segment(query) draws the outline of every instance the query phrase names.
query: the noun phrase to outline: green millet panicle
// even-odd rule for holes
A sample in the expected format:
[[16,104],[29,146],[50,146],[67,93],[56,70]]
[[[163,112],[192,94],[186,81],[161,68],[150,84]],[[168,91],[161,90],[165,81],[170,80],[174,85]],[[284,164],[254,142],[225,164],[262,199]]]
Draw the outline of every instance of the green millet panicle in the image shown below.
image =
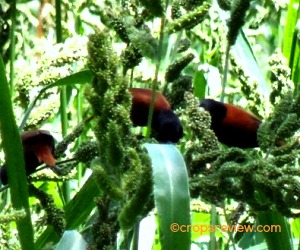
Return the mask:
[[186,29],[188,30],[191,29],[203,21],[208,12],[208,11],[211,6],[212,5],[208,2],[204,2],[203,5],[197,8],[193,11],[177,19],[168,25],[166,30],[168,34],[174,33],[181,30]]
[[174,110],[181,107],[181,108],[185,109],[186,105],[186,102],[184,96],[186,91],[192,91],[192,83],[193,79],[191,76],[183,75],[185,76],[180,76],[175,80],[174,81],[171,86],[171,89],[167,89],[167,91],[165,95]]
[[139,64],[142,60],[142,55],[140,50],[135,46],[131,44],[125,50],[122,55],[123,73],[125,75],[127,71],[128,70],[133,68]]
[[228,25],[229,30],[228,31],[227,38],[229,46],[233,46],[235,43],[240,30],[244,24],[245,23],[245,19],[246,11],[249,9],[251,0],[235,0],[233,3],[231,10],[231,16]]
[[114,200],[121,200],[123,197],[123,193],[121,189],[114,178],[107,173],[99,164],[100,163],[96,160],[92,161],[92,165],[93,175],[96,180],[98,185],[103,192],[104,193],[110,198]]
[[194,54],[190,53],[183,57],[178,59],[170,65],[168,67],[166,71],[165,78],[166,82],[171,82],[177,79],[180,75],[182,71],[194,58],[195,57]]
[[294,135],[295,131],[300,128],[300,121],[299,119],[295,113],[291,113],[287,115],[286,119],[278,128],[277,133],[276,131],[275,141],[283,140],[286,138],[288,138]]
[[39,200],[42,206],[45,210],[47,219],[47,223],[52,226],[57,234],[61,236],[63,233],[65,229],[65,225],[64,212],[60,209],[55,206],[53,198],[49,195],[43,191],[38,189],[34,186],[33,185],[29,185],[29,192]]
[[164,5],[163,1],[159,0],[140,0],[140,3],[153,15],[157,17],[159,17],[163,16],[165,10],[164,9]]
[[42,103],[45,105],[38,106],[31,115],[29,120],[26,125],[26,129],[30,129],[37,128],[41,127],[41,124],[44,122],[54,114],[58,108],[58,103],[56,99],[54,99],[49,102],[45,103]]
[[188,126],[192,133],[192,137],[191,140],[195,140],[197,138],[201,140],[203,145],[209,146],[209,148],[205,148],[205,150],[214,150],[219,149],[219,144],[217,139],[213,132],[211,131],[210,126],[211,122],[211,118],[208,112],[204,111],[200,106],[199,100],[193,96],[189,93],[186,93],[186,97],[188,105],[187,106],[187,115],[189,118]]
[[147,162],[143,167],[143,168],[139,175],[139,182],[133,195],[128,201],[122,209],[119,215],[120,228],[124,229],[128,229],[132,227],[136,223],[138,219],[137,214],[143,215],[145,216],[147,212],[147,208],[144,207],[148,202],[150,198],[149,194],[151,194],[153,185],[152,180],[152,175],[151,164],[149,159],[145,152],[142,158],[144,163]]
[[270,150],[270,154],[274,156],[279,156],[283,155],[288,154],[293,150],[298,149],[300,149],[300,144],[298,138],[294,138],[294,139],[284,144],[279,147],[275,147]]
[[272,91],[270,94],[270,101],[274,106],[281,99],[283,95],[292,89],[294,86],[293,82],[290,79],[291,71],[287,64],[286,58],[283,55],[279,49],[277,49],[274,54],[270,57],[269,64],[271,68],[271,75],[270,79],[272,83],[271,85],[272,87]]
[[180,40],[177,50],[178,53],[184,52],[189,49],[191,45],[191,41],[190,40],[186,38],[187,39],[184,39]]
[[265,109],[265,105],[264,100],[259,91],[259,87],[258,83],[246,74],[246,73],[233,57],[230,58],[232,69],[236,77],[238,77],[238,78],[241,83],[241,90],[243,94],[246,98],[248,102],[247,108],[254,114],[259,117],[262,117],[264,113]]
[[97,75],[97,79],[92,82],[95,91],[100,97],[105,92],[109,85],[113,84],[112,80],[117,73],[117,67],[118,63],[117,57],[115,51],[111,48],[110,40],[106,32],[98,32],[89,36],[88,49],[89,56],[88,65],[92,72]]
[[187,1],[183,1],[183,7],[188,11],[194,10],[196,8],[200,6],[204,3],[205,0],[185,0]]
[[[283,96],[283,98],[276,106],[271,116],[264,121],[261,125],[258,130],[257,137],[260,148],[264,151],[268,150],[276,145],[277,140],[283,139],[284,138],[279,138],[285,134],[283,132],[286,132],[290,134],[295,131],[295,125],[290,123],[290,119],[295,119],[293,116],[286,121],[287,117],[291,113],[293,102],[293,96],[291,92],[290,92]],[[277,135],[279,127],[281,127],[279,136]]]
[[[145,213],[145,205],[151,197],[152,187],[151,169],[148,156],[144,154],[141,146],[131,132],[132,124],[130,118],[131,100],[131,96],[128,90],[128,84],[127,79],[119,74],[122,62],[117,59],[108,35],[103,30],[92,36],[89,42],[89,63],[94,74],[94,80],[91,85],[92,88],[86,91],[87,98],[92,106],[97,105],[92,109],[95,111],[94,126],[93,130],[97,140],[99,156],[92,161],[91,166],[93,170],[93,174],[100,188],[108,198],[114,201],[119,212],[119,217],[116,216],[114,222],[125,228],[132,227],[141,215]],[[132,185],[128,185],[129,179],[136,180]],[[136,45],[134,36],[132,36],[132,43]],[[98,230],[104,230],[108,227],[99,227]],[[134,159],[132,161],[127,158],[131,155]],[[109,207],[110,213],[113,208]]]
[[220,7],[222,9],[226,11],[230,10],[231,8],[231,1],[229,0],[217,0],[218,4]]
[[92,227],[92,232],[94,239],[92,245],[93,243],[91,250],[94,249],[112,249],[116,240],[117,234],[119,230],[119,226],[116,222],[116,212],[112,211],[109,211],[110,203],[111,205],[111,200],[105,195],[102,196],[97,198],[95,198],[94,202],[96,203],[98,211],[99,217]]
[[181,17],[182,15],[181,8],[180,10],[181,4],[180,0],[176,0],[178,1],[173,1],[172,3],[171,14],[171,18],[174,20]]
[[126,155],[127,158],[130,162],[131,166],[130,170],[126,172],[122,181],[122,183],[123,189],[128,190],[133,189],[133,190],[137,189],[137,188],[139,184],[139,179],[136,179],[136,176],[140,175],[140,174],[142,171],[143,167],[142,162],[140,158],[138,153],[135,151],[137,150],[129,149]]
[[77,126],[76,126],[72,132],[65,137],[64,137],[62,141],[57,144],[55,149],[55,153],[54,153],[56,158],[58,158],[66,151],[67,147],[79,137],[82,133],[85,127],[84,128],[84,123],[82,123]]
[[111,22],[112,22],[112,25],[114,29],[119,36],[122,41],[127,44],[130,43],[130,40],[127,33],[126,28],[123,22],[118,18],[113,18]]
[[26,213],[24,209],[20,209],[22,210],[15,210],[9,213],[4,214],[0,214],[0,221],[1,225],[3,223],[9,223],[13,221],[16,221],[25,217],[26,217]]
[[107,159],[111,167],[120,168],[124,160],[125,152],[124,144],[120,136],[121,126],[114,121],[110,121],[108,124],[107,130],[108,134],[106,147],[109,149],[106,151],[107,155]]
[[98,148],[98,143],[95,141],[85,141],[81,142],[74,155],[77,161],[81,162],[86,164],[93,160],[95,157],[99,155]]

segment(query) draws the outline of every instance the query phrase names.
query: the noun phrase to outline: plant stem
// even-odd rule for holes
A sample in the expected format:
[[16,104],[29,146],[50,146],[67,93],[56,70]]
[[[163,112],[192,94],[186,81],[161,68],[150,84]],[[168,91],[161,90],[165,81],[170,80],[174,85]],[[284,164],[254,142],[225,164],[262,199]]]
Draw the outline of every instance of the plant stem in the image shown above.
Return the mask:
[[[67,96],[66,87],[62,85],[60,95],[60,106],[61,126],[62,135],[64,138],[67,134],[68,127],[67,108]],[[61,4],[61,0],[56,0],[55,2],[56,16],[56,37],[57,43],[61,43],[63,41],[62,34],[62,25]],[[69,182],[66,181],[63,185],[63,193],[64,199],[67,203],[70,199],[70,187]]]
[[56,25],[56,39],[57,43],[63,42],[62,41],[62,32],[61,15],[61,0],[55,0],[56,19],[55,21]]
[[223,102],[224,102],[225,95],[225,91],[227,80],[228,71],[229,65],[229,59],[230,45],[228,44],[226,49],[225,62],[223,77],[222,83],[222,87],[220,101]]
[[[83,88],[79,87],[77,95],[77,121],[79,124],[82,116],[82,89]],[[80,180],[82,179],[83,173],[83,164],[81,163],[79,163],[77,169],[78,183],[78,187],[80,187]],[[77,140],[78,145],[80,145],[81,141],[81,136],[79,136]]]
[[161,20],[160,31],[160,35],[157,60],[156,66],[155,75],[152,87],[152,92],[149,110],[148,117],[147,129],[146,138],[149,138],[151,133],[151,127],[153,114],[154,108],[154,104],[157,86],[158,84],[158,75],[161,62],[162,52],[164,35],[165,19],[165,17],[162,17]]
[[[216,207],[217,206],[213,205],[211,207],[210,217],[211,215],[210,224],[211,225],[213,226],[217,224],[217,214]],[[210,233],[209,250],[213,250],[216,249],[216,239],[215,232],[213,231],[211,232]]]

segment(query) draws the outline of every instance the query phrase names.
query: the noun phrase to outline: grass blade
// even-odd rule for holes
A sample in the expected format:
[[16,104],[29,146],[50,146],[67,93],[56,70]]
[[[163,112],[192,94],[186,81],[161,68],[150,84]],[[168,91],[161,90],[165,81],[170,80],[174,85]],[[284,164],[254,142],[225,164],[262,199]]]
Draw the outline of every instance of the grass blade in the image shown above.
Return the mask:
[[[180,153],[174,145],[168,144],[145,144],[146,149],[147,149],[152,161],[153,174],[154,180],[154,197],[157,210],[163,249],[182,249],[180,250],[190,249],[191,237],[191,232],[183,232],[178,229],[180,228],[173,228],[176,232],[171,230],[171,226],[175,223],[179,226],[183,225],[184,226],[190,225],[189,189],[188,182],[188,177],[186,167],[183,159]],[[185,226],[183,230],[187,229]]]
[[9,86],[7,81],[2,57],[0,55],[0,91],[1,95],[0,102],[0,127],[3,146],[5,154],[8,177],[10,188],[11,198],[13,207],[17,210],[24,209],[26,212],[26,217],[16,220],[20,243],[23,249],[33,249],[33,230],[29,208],[28,191],[25,170],[25,166],[21,141],[14,115]]
[[[288,59],[288,63],[290,63],[290,59],[292,55],[293,51],[292,50],[292,44],[294,43],[294,39],[293,35],[295,31],[296,24],[299,17],[299,8],[300,8],[299,4],[299,0],[290,0],[288,8],[288,10],[285,27],[284,33],[283,48],[282,47],[284,56]],[[298,9],[294,6],[297,6],[298,4]]]
[[[291,78],[295,85],[295,92],[299,91],[298,88],[300,77],[300,62],[299,64],[300,56],[300,46],[299,39],[300,23],[299,19],[300,15],[300,5],[299,7],[300,1],[298,0],[291,0],[288,7],[288,11],[286,23],[284,32],[283,55],[287,58],[289,66],[291,70]],[[297,23],[298,20],[298,24]]]

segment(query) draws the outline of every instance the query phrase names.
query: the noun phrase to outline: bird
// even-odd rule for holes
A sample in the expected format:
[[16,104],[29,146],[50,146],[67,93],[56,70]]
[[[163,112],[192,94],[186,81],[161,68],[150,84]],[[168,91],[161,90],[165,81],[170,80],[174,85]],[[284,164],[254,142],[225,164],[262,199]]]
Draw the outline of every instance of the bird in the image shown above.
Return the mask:
[[[55,144],[53,136],[49,132],[45,130],[29,130],[31,131],[26,131],[21,134],[21,138],[23,149],[24,158],[26,171],[26,175],[28,176],[34,172],[38,166],[44,163],[50,167],[55,167],[56,161],[54,155]],[[8,182],[7,171],[5,163],[0,169],[0,179],[3,185],[6,185]]]
[[257,132],[262,122],[259,118],[252,114],[234,105],[220,102],[212,99],[205,99],[200,101],[200,106],[210,113],[211,119],[211,128],[214,132],[218,140],[222,143],[230,147],[249,148],[254,148],[259,146],[257,139]]
[[[173,111],[169,103],[163,94],[159,92],[155,92],[154,108],[153,113],[151,128],[153,132],[154,137],[158,142],[165,143],[171,142],[172,143],[177,143],[183,136],[183,128],[179,119],[177,115]],[[152,91],[151,89],[143,88],[130,88],[129,91],[132,96],[132,105],[130,114],[130,118],[134,126],[147,126],[148,116],[151,101]]]

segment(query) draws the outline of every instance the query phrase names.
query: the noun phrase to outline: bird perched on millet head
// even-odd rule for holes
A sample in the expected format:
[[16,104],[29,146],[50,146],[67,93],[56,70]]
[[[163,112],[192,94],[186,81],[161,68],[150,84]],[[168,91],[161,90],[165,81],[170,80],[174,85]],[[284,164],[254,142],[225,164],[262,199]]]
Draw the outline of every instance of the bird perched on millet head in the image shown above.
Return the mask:
[[[43,163],[50,167],[55,167],[56,161],[54,157],[54,150],[55,146],[54,143],[54,139],[51,134],[47,131],[43,130],[34,130],[30,131],[26,131],[21,134],[21,138],[23,147],[23,151],[25,163],[26,173],[27,176],[31,174],[35,171],[37,167]],[[7,170],[5,164],[0,168],[0,179],[2,184],[6,185],[8,181],[7,174]]]
[[205,99],[200,102],[200,106],[210,113],[211,117],[211,128],[220,142],[228,146],[232,147],[247,148],[251,148],[258,147],[257,137],[257,133],[258,129],[261,124],[261,120],[254,115],[238,107],[233,105],[220,102],[210,99]]
[[[183,128],[179,119],[176,114],[172,111],[171,106],[165,97],[161,93],[157,92],[155,94],[154,108],[151,127],[154,133],[154,137],[160,142],[169,142],[176,143],[182,138],[183,134]],[[143,88],[130,88],[129,90],[132,96],[132,104],[130,117],[132,122],[134,126],[147,126],[148,116],[151,100],[152,90]]]

